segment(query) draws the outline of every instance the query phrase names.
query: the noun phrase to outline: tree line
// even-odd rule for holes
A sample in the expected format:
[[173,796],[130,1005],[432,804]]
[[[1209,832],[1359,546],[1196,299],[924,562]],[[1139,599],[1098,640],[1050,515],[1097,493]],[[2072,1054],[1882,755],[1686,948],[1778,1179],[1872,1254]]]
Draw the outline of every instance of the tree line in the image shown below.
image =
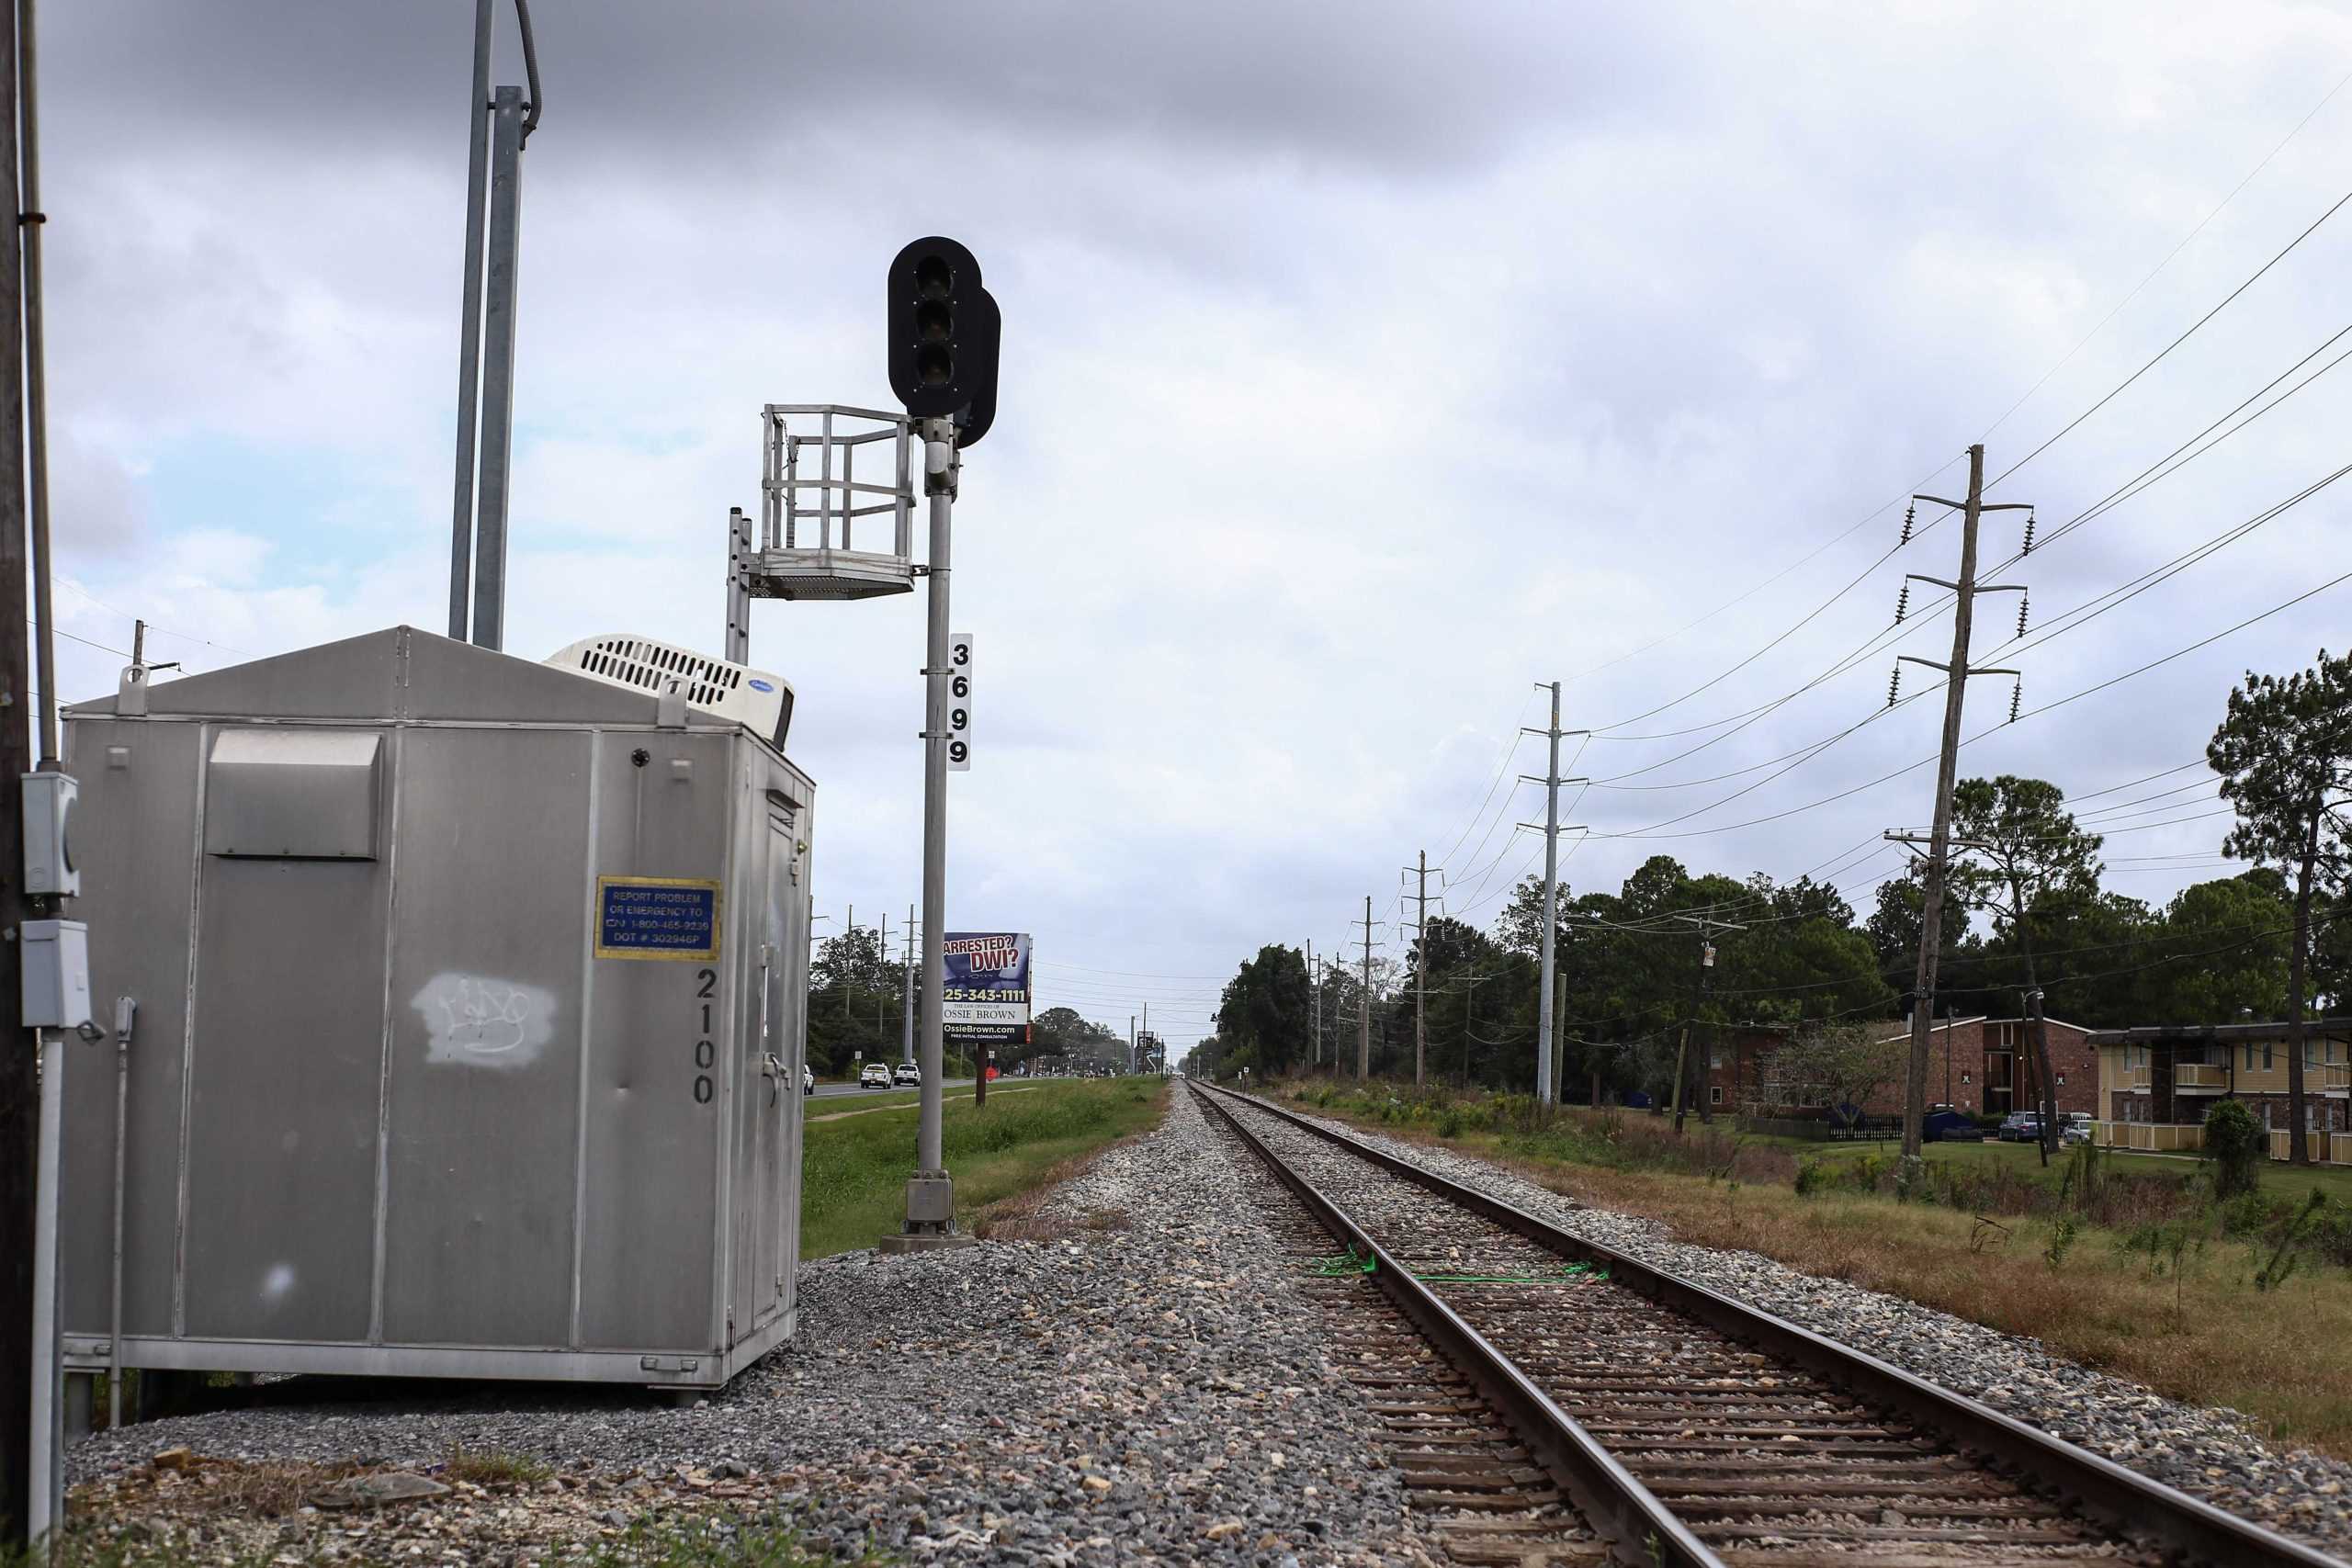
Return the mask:
[[[2087,1027],[2301,1019],[2352,998],[2352,661],[2322,652],[2314,668],[2285,678],[2248,673],[2207,749],[2215,790],[2236,817],[2219,846],[2252,869],[2190,886],[2160,905],[2105,886],[2104,836],[2080,819],[2056,784],[2017,774],[1963,780],[1956,785],[1936,1010],[2020,1017],[2025,992],[2041,990],[2046,1014]],[[1915,982],[1925,897],[1918,864],[1878,883],[1865,916],[1828,883],[1698,871],[1663,854],[1641,863],[1614,891],[1560,889],[1555,942],[1560,1093],[1566,1098],[1668,1087],[1677,1055],[1734,1025],[1760,1024],[1818,1035],[1824,1026],[1902,1018]],[[1543,904],[1542,879],[1527,877],[1488,929],[1433,917],[1396,963],[1321,964],[1311,976],[1301,950],[1272,943],[1241,964],[1222,993],[1215,1034],[1195,1048],[1195,1071],[1283,1074],[1321,1066],[1352,1073],[1365,1033],[1372,1074],[1438,1081],[1523,1092],[1533,1087]],[[2127,798],[2093,814],[2120,826],[2176,807]],[[2152,803],[2188,793],[2177,785],[2142,798]],[[2290,1078],[2300,1079],[2300,1052],[2290,1049]]]
[[[820,942],[809,969],[808,1060],[820,1077],[847,1077],[861,1059],[898,1062],[903,1048],[907,1003],[902,954],[887,951],[878,928],[849,930]],[[1087,1057],[1125,1062],[1128,1047],[1125,1037],[1064,1006],[1034,1012],[1029,1043],[992,1045],[990,1064],[1005,1073],[1036,1057]],[[919,984],[912,1009],[919,1031],[922,1014]]]

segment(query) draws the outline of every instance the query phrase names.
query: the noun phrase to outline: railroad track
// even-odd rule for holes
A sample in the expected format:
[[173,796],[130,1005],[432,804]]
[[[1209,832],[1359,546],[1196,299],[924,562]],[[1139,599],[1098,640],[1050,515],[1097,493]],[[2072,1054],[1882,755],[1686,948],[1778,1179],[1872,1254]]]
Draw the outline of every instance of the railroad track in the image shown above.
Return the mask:
[[1351,1273],[1377,1290],[1496,1418],[1592,1536],[1532,1512],[1515,1557],[1509,1529],[1463,1540],[1464,1562],[1610,1562],[1659,1568],[1953,1568],[1957,1564],[2078,1562],[2345,1568],[2337,1560],[2220,1510],[1871,1357],[1598,1243],[1274,1105],[1193,1084],[1237,1136],[1315,1216]]

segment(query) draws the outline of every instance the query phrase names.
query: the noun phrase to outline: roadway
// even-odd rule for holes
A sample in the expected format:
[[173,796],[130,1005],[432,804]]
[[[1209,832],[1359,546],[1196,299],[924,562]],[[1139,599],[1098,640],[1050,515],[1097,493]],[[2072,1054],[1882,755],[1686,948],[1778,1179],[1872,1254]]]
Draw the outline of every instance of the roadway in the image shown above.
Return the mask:
[[[812,1099],[854,1098],[863,1096],[880,1097],[891,1091],[877,1088],[866,1089],[854,1083],[830,1083],[821,1081],[817,1084]],[[971,1086],[974,1080],[967,1077],[944,1080],[945,1089],[951,1089]],[[909,1094],[914,1093],[914,1086],[893,1086],[896,1092]]]

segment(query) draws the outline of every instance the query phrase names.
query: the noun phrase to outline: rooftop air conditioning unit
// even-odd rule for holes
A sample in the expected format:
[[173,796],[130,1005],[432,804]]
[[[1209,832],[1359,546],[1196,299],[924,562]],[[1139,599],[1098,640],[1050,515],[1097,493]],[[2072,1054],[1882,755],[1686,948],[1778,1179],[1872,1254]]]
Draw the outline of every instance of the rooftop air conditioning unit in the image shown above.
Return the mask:
[[778,676],[642,637],[613,635],[575,641],[547,660],[546,664],[658,696],[673,691],[693,706],[739,723],[782,752],[795,702],[791,688]]

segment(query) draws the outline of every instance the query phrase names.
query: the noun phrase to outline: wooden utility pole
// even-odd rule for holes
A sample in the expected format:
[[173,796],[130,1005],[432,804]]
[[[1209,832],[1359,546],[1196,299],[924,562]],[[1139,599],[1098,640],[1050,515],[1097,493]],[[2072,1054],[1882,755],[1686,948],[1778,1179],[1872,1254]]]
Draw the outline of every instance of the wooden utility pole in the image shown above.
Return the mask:
[[1305,944],[1304,952],[1310,987],[1311,1040],[1310,1046],[1310,1067],[1319,1067],[1322,1038],[1319,983],[1310,939]]
[[1365,903],[1362,985],[1363,990],[1360,1008],[1357,1078],[1360,1083],[1367,1079],[1369,1071],[1372,984],[1371,976],[1372,897],[1367,894]]
[[[36,1206],[35,1174],[39,1121],[37,1046],[21,1020],[19,942],[0,940],[0,1558],[14,1561],[27,1552],[33,1506],[32,1388]],[[23,388],[23,275],[20,247],[13,235],[0,249],[0,923],[10,939],[32,911],[24,891],[21,861],[23,803],[18,779],[32,769],[27,593],[28,567]],[[0,39],[0,199],[11,214],[23,211],[19,186],[17,52]]]
[[[1695,925],[1700,938],[1700,974],[1693,1010],[1694,1021],[1711,995],[1715,952],[1710,937],[1714,930],[1745,931],[1747,926],[1714,919],[1709,914],[1695,915],[1676,915],[1677,919]],[[1678,1047],[1674,1096],[1673,1128],[1678,1134],[1682,1131],[1689,1100],[1694,1097],[1688,1091],[1692,1072],[1689,1051],[1690,1023],[1686,1021]]]
[[1969,447],[1970,480],[1964,502],[1919,494],[1914,498],[1962,511],[1963,526],[1959,578],[1955,582],[1915,573],[1905,576],[1951,590],[1955,597],[1953,652],[1948,665],[1904,655],[1899,660],[1943,671],[1947,675],[1945,713],[1928,858],[1924,874],[1921,940],[1913,999],[1905,1100],[1903,1150],[1907,1174],[1921,1156],[1933,1007],[1939,956],[1941,912],[1947,876],[1951,818],[1967,676],[2015,671],[1969,669],[1973,600],[1980,592],[2023,591],[2021,585],[1979,585],[1975,581],[1979,524],[1985,510],[2030,510],[2023,502],[1989,506],[1983,502],[1984,448],[1979,443]]

